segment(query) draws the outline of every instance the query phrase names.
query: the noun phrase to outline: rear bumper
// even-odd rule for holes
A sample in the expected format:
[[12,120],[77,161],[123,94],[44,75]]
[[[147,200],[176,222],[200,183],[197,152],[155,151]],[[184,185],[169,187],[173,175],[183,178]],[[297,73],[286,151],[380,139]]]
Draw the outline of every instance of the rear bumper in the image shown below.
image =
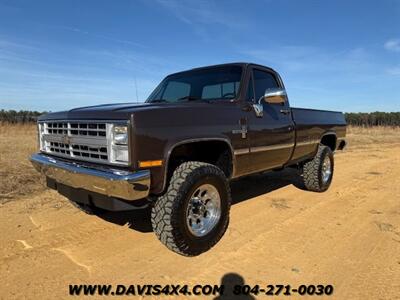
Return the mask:
[[43,175],[54,180],[58,183],[77,189],[83,189],[110,197],[114,197],[126,200],[136,200],[144,198],[148,196],[150,187],[150,170],[144,170],[136,172],[131,172],[122,170],[83,164],[52,157],[39,153],[31,156],[30,160],[35,168]]

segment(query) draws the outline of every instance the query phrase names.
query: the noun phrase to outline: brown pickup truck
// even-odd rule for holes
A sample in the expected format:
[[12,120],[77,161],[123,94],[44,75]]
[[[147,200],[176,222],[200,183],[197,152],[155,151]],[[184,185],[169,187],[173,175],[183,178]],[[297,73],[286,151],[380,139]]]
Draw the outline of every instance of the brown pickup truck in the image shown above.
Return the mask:
[[278,73],[270,68],[250,63],[233,63],[194,69],[167,76],[156,88],[144,103],[131,104],[112,104],[78,108],[67,111],[52,113],[42,116],[38,122],[40,153],[32,155],[31,160],[36,169],[46,176],[49,187],[57,190],[84,209],[92,207],[117,211],[136,209],[151,205],[151,222],[157,237],[170,249],[182,255],[195,256],[208,250],[221,239],[228,226],[231,200],[229,181],[245,175],[288,167],[297,167],[307,190],[318,192],[324,192],[331,184],[334,167],[333,153],[345,147],[346,122],[342,113],[290,107],[283,83]]

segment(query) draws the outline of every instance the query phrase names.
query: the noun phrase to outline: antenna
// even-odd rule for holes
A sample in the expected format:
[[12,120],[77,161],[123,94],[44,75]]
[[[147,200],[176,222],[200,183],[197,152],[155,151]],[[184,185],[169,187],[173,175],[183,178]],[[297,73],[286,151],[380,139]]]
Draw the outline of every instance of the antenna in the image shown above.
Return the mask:
[[136,102],[140,102],[138,100],[138,91],[137,84],[136,75],[134,78],[135,85],[136,95]]

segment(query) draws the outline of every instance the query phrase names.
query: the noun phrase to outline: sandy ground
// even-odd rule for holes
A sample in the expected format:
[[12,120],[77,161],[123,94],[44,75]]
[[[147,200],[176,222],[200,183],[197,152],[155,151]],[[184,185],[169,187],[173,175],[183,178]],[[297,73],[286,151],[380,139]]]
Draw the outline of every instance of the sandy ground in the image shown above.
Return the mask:
[[[109,213],[99,217],[87,215],[74,208],[65,198],[50,190],[16,201],[10,201],[0,206],[0,230],[1,234],[0,263],[0,298],[55,299],[55,297],[68,298],[68,284],[138,284],[142,283],[161,284],[219,284],[225,274],[233,272],[243,277],[246,283],[251,285],[284,284],[333,284],[335,289],[330,299],[400,299],[400,144],[355,147],[336,155],[336,167],[333,184],[327,192],[321,194],[304,191],[296,187],[296,178],[292,170],[255,176],[232,183],[233,196],[235,203],[232,208],[230,226],[222,240],[210,251],[198,257],[186,258],[169,251],[159,242],[151,231],[147,210],[117,215]],[[277,298],[258,295],[262,299]],[[282,295],[280,299],[290,298]],[[295,299],[307,298],[296,296]]]

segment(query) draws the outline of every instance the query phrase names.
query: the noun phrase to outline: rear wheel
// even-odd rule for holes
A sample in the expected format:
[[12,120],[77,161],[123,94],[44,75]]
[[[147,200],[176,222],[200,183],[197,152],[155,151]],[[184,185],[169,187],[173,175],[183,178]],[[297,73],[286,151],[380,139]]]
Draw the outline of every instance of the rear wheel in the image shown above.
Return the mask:
[[229,186],[226,178],[223,172],[217,167],[213,165],[201,162],[185,162],[178,167],[174,172],[169,185],[167,192],[157,199],[152,209],[151,217],[153,229],[159,240],[163,243],[171,250],[185,256],[196,256],[208,250],[216,244],[221,238],[225,232],[229,221],[229,212],[231,201]]
[[303,181],[305,186],[308,190],[318,192],[322,192],[326,191],[329,187],[331,183],[333,175],[334,167],[334,161],[333,154],[332,150],[328,147],[323,145],[319,145],[318,151],[314,158],[310,161],[305,163],[302,168],[302,175]]

